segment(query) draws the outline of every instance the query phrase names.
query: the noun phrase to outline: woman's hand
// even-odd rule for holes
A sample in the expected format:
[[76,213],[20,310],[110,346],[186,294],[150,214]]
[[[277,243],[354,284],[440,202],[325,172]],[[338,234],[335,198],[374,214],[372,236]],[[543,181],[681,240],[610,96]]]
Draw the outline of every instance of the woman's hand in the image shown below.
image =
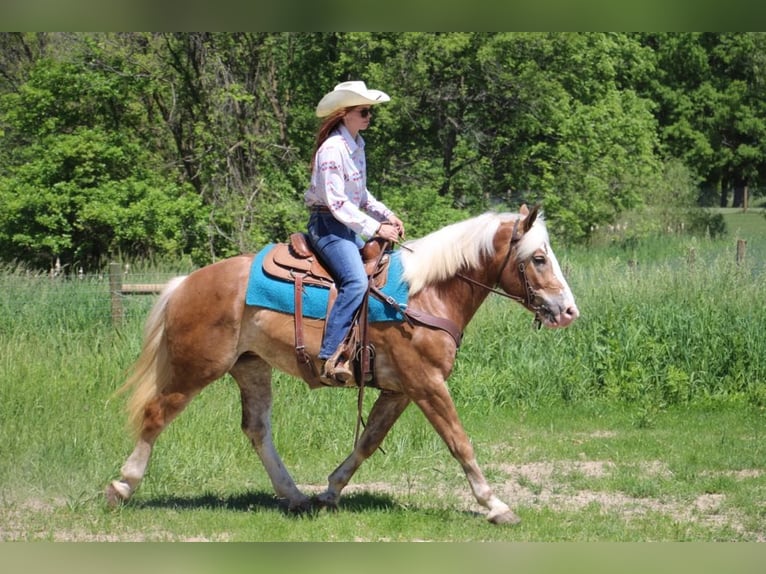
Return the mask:
[[399,237],[403,238],[405,234],[404,225],[402,221],[392,213],[388,218],[388,222],[396,228],[398,233]]
[[386,221],[381,223],[376,233],[376,235],[390,242],[396,242],[399,238],[400,235],[398,227],[394,223],[390,221]]

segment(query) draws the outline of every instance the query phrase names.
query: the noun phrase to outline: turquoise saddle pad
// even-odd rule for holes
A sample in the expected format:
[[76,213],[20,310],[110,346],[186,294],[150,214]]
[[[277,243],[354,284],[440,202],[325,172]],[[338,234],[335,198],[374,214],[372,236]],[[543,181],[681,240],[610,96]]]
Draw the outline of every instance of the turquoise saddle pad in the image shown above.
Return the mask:
[[[264,273],[262,263],[265,256],[276,244],[270,244],[256,254],[252,264],[246,295],[246,305],[264,307],[275,311],[294,314],[295,308],[293,283],[274,278]],[[390,259],[387,284],[380,290],[399,304],[403,308],[407,305],[408,284],[402,280],[402,265],[399,251],[390,252]],[[304,284],[303,293],[303,316],[311,318],[325,319],[329,296],[329,288]],[[403,316],[392,306],[381,301],[375,297],[369,297],[369,322],[404,321]]]

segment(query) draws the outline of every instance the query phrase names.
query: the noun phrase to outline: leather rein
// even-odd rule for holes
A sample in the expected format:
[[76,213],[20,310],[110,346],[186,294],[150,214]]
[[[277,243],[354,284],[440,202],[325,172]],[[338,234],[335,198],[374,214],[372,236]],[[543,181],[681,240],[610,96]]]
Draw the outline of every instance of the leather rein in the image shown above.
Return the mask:
[[[514,224],[513,232],[509,244],[509,249],[500,268],[498,275],[498,279],[494,287],[485,284],[461,273],[457,273],[455,276],[462,280],[479,287],[491,293],[496,294],[520,303],[535,313],[535,324],[539,329],[542,324],[540,316],[541,306],[534,304],[534,292],[526,274],[526,264],[522,262],[518,264],[518,269],[519,275],[525,288],[525,297],[514,295],[497,288],[500,284],[500,279],[505,268],[508,264],[516,246],[523,236],[518,234],[518,229],[521,219],[517,219]],[[430,326],[447,330],[456,340],[457,345],[460,346],[460,339],[453,334],[456,329],[448,329],[441,325],[435,325],[431,322]],[[414,251],[402,243],[397,241],[400,247],[412,253]],[[449,319],[433,318],[431,319],[438,319],[445,324],[452,323]]]
[[535,313],[535,318],[538,328],[541,324],[539,315],[541,307],[534,303],[535,295],[526,273],[526,263],[522,262],[518,263],[518,272],[525,289],[525,297],[514,295],[497,288],[500,284],[500,279],[505,268],[508,264],[516,246],[523,236],[517,234],[520,219],[516,219],[508,251],[500,268],[498,275],[498,280],[493,288],[461,273],[457,273],[457,277],[467,282],[482,288],[490,292],[518,302],[522,304]]

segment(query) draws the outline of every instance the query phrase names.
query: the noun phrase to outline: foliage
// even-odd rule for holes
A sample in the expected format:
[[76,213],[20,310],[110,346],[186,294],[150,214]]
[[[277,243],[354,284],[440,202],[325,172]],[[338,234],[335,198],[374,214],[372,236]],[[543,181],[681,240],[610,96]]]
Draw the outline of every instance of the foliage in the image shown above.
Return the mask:
[[[645,230],[666,221],[670,203],[657,201],[657,193],[672,198],[676,214],[689,212],[697,199],[742,200],[746,187],[752,197],[761,192],[766,158],[766,110],[762,95],[766,35],[758,33],[129,33],[1,33],[0,48],[0,261],[20,260],[43,268],[56,258],[95,267],[116,251],[133,258],[145,255],[187,256],[201,263],[260,247],[306,225],[302,200],[317,121],[312,110],[321,96],[341,79],[358,78],[391,94],[392,102],[375,108],[373,125],[366,133],[370,190],[400,210],[413,237],[463,216],[494,208],[517,210],[519,203],[542,203],[552,232],[567,245],[590,241],[595,230],[627,220],[640,220]],[[690,221],[691,227],[719,228],[714,216],[707,214],[705,222]],[[666,170],[679,161],[688,175],[678,179]],[[687,194],[689,181],[699,197]]]
[[413,187],[397,190],[387,190],[384,195],[386,204],[398,214],[406,223],[406,234],[408,238],[416,238],[421,237],[446,225],[465,219],[469,216],[468,211],[455,208],[451,200],[440,195],[435,189],[426,187],[422,188]]
[[627,249],[645,239],[676,234],[687,234],[699,237],[716,238],[726,233],[726,225],[721,214],[712,212],[709,208],[695,207],[695,199],[698,192],[689,169],[679,160],[671,160],[664,163],[662,176],[654,181],[652,186],[644,192],[642,205],[625,213],[615,221],[614,225],[603,227],[594,233],[593,243],[599,243],[605,240],[618,244]]
[[[507,34],[494,37],[484,46],[482,57],[489,73],[486,86],[505,86],[507,100],[481,119],[497,131],[486,138],[490,146],[500,146],[490,162],[501,177],[511,199],[542,202],[552,230],[565,242],[586,240],[594,226],[613,221],[622,212],[641,203],[641,195],[659,168],[654,155],[654,122],[647,103],[621,84],[624,68],[633,68],[649,56],[637,43],[609,34]],[[509,122],[497,122],[509,111],[513,115]]]
[[642,41],[655,49],[658,73],[648,81],[644,94],[656,103],[660,124],[659,134],[665,153],[682,160],[700,180],[704,190],[711,190],[719,195],[721,207],[728,204],[730,190],[735,190],[734,206],[742,206],[744,187],[757,188],[763,180],[763,166],[766,155],[766,105],[762,97],[766,78],[763,64],[766,57],[766,33],[662,33],[642,35]]
[[0,181],[0,252],[4,257],[50,267],[58,256],[69,264],[96,266],[108,256],[120,252],[149,257],[156,252],[181,255],[199,242],[199,221],[205,210],[189,187],[153,168],[157,163],[133,132],[115,128],[132,124],[137,120],[130,109],[123,79],[90,71],[77,64],[40,61],[20,93],[5,94],[2,101],[4,121],[12,128],[13,161]]

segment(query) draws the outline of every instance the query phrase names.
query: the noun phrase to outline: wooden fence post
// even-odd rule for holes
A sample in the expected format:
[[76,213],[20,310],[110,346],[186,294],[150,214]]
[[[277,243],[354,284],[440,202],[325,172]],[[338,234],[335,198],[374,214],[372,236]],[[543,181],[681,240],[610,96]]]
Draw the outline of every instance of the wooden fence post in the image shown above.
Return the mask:
[[745,258],[747,241],[742,239],[738,239],[737,241],[736,256],[736,260],[737,264],[741,264]]
[[122,278],[121,267],[119,263],[110,263],[109,268],[109,279],[111,303],[111,312],[113,325],[116,327],[121,325],[123,320],[122,289]]
[[[122,270],[121,264],[113,262],[109,266],[109,284],[111,303],[111,311],[113,326],[118,327],[122,325],[124,320],[124,312],[123,299],[125,295],[132,294],[160,294],[166,284],[162,283],[124,283],[125,276]],[[126,265],[126,275],[128,265]]]

